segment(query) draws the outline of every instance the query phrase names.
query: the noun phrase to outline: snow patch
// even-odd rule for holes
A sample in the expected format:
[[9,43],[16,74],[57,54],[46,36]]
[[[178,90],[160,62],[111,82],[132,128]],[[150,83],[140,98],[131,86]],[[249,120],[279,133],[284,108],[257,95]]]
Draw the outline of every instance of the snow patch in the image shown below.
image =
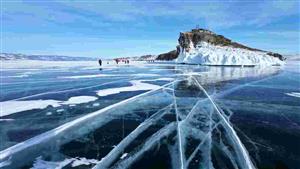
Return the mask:
[[64,109],[59,109],[55,111],[59,113],[64,111]]
[[8,101],[0,102],[1,111],[0,112],[0,117],[5,116],[19,112],[28,110],[37,109],[43,109],[47,107],[47,106],[51,106],[56,107],[60,106],[59,101],[53,100],[32,100],[28,101]]
[[46,115],[48,116],[52,115],[52,112],[47,112]]
[[100,104],[99,103],[95,103],[91,106],[96,107],[100,106]]
[[123,156],[120,157],[120,159],[124,159],[128,154],[129,153],[125,153],[121,155]]
[[300,98],[300,93],[296,92],[292,92],[290,93],[286,93],[286,95],[294,97],[296,97]]
[[73,158],[74,160],[72,163],[72,167],[76,167],[81,165],[85,165],[96,164],[100,161],[93,159],[79,158]]
[[[76,96],[70,98],[66,101],[50,100],[33,100],[19,101],[15,100],[0,102],[1,111],[0,112],[0,117],[5,116],[19,112],[36,109],[43,109],[49,106],[58,107],[62,105],[74,105],[79,104],[86,103],[97,100],[97,97],[91,96]],[[63,109],[59,109],[55,112],[62,112],[65,110]],[[50,115],[51,112],[47,112],[46,115]]]
[[150,90],[159,89],[160,87],[161,86],[145,83],[141,82],[143,81],[137,80],[133,80],[129,82],[133,85],[132,86],[116,88],[113,88],[105,89],[97,91],[97,95],[100,96],[106,96],[114,94],[117,94],[121,92],[139,91],[144,90]]
[[86,103],[97,100],[99,98],[92,96],[78,96],[76,97],[72,97],[67,100],[69,101],[66,101],[62,104],[77,104]]

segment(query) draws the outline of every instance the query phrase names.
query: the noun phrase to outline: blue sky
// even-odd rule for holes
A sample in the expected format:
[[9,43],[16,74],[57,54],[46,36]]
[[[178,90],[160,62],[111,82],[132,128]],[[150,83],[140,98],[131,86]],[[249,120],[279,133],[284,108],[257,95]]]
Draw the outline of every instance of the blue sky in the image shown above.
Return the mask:
[[31,54],[49,54],[94,57],[106,57],[137,56],[145,54],[158,54],[175,49],[180,31],[188,31],[198,25],[230,38],[235,41],[257,48],[278,52],[285,54],[299,53],[300,26],[299,9],[299,0],[265,1],[260,0],[232,1],[219,1],[215,0],[195,1],[165,1],[161,0],[141,1],[68,1],[63,0],[57,1],[8,1],[2,0],[1,7],[1,19],[2,29],[1,33],[2,47],[2,52],[7,52]]

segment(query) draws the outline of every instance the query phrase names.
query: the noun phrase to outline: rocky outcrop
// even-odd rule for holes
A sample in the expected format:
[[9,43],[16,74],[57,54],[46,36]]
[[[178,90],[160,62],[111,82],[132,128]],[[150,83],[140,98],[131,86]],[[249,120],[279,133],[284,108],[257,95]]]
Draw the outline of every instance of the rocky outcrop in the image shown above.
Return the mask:
[[178,45],[176,50],[173,50],[169,52],[161,54],[157,56],[156,60],[167,60],[167,61],[176,59],[178,57],[180,50],[179,46]]
[[[262,50],[249,47],[246,46],[236,42],[234,42],[229,39],[224,37],[225,36],[215,34],[215,33],[208,30],[202,29],[192,29],[192,31],[190,32],[180,33],[180,36],[178,40],[180,46],[188,52],[191,48],[195,48],[196,46],[199,42],[205,42],[218,46],[229,46],[235,48],[239,48],[248,50],[252,51],[267,52]],[[268,52],[267,54],[271,56],[279,58],[280,60],[284,60],[284,57],[278,53]]]
[[[274,62],[274,64],[278,64],[281,62],[277,62],[276,59],[283,61],[285,58],[281,55],[277,53],[269,52],[262,50],[249,47],[233,41],[221,35],[219,35],[211,31],[204,29],[192,29],[192,31],[180,33],[179,39],[178,40],[179,46],[177,46],[177,50],[174,50],[167,53],[162,54],[157,57],[158,60],[171,60],[175,58],[179,61],[185,63],[183,57],[188,57],[199,62],[194,64],[214,64],[218,65],[223,64],[232,64],[236,65],[241,64],[245,64],[258,65],[264,63],[270,62]],[[218,50],[219,53],[216,55],[213,54],[214,50]],[[245,56],[238,57],[244,53],[245,53]],[[243,58],[247,58],[245,62],[243,62]],[[182,59],[177,59],[180,55]],[[218,61],[215,60],[223,60],[224,62]],[[222,56],[222,50],[224,51]],[[212,59],[210,55],[214,57]],[[194,58],[196,56],[199,58]],[[227,52],[230,51],[231,53]],[[224,57],[226,58],[219,58]],[[270,57],[272,58],[265,58]],[[217,62],[212,61],[214,60]],[[250,57],[253,56],[253,58]]]

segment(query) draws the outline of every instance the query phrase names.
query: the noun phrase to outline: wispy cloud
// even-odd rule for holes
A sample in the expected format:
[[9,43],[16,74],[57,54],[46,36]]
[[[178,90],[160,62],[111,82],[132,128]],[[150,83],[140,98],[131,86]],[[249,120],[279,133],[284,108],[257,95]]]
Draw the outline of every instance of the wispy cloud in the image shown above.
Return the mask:
[[143,22],[148,17],[183,17],[197,22],[204,23],[209,27],[214,28],[218,28],[222,27],[229,28],[234,26],[249,25],[257,26],[259,27],[274,22],[283,17],[293,15],[299,15],[299,1],[295,0],[282,1],[210,1],[212,2],[204,1],[200,2],[190,1],[181,2],[176,0],[167,2],[159,1],[137,2],[129,1],[97,1],[93,2],[73,1],[59,1],[50,3],[42,2],[37,3],[32,2],[28,3],[24,2],[8,2],[4,3],[4,15],[19,14],[23,12],[45,21],[54,21],[60,23],[66,23],[81,20],[90,24],[99,25],[103,22]]
[[[120,47],[127,51],[134,53],[142,53],[141,48],[137,48],[138,52],[133,52],[135,46],[148,45],[145,41],[150,40],[155,51],[153,53],[170,50],[170,46],[166,43],[159,43],[159,41],[172,42],[176,43],[178,32],[186,30],[198,24],[202,27],[208,28],[221,33],[230,34],[234,36],[234,40],[240,41],[246,41],[255,35],[258,40],[258,36],[265,37],[269,39],[278,39],[280,36],[285,42],[276,41],[266,45],[269,45],[270,50],[274,44],[299,42],[299,36],[296,36],[300,30],[299,6],[300,1],[296,0],[264,1],[254,0],[248,1],[240,1],[236,0],[230,1],[219,0],[205,1],[195,1],[191,0],[183,1],[174,0],[166,1],[155,0],[145,1],[68,1],[64,0],[52,1],[3,1],[2,5],[3,39],[11,42],[4,46],[17,50],[21,45],[17,39],[21,37],[32,41],[26,45],[26,51],[36,50],[37,43],[45,42],[45,46],[53,45],[58,46],[55,50],[60,46],[68,50],[75,46],[71,42],[78,44],[83,43],[82,48],[87,53],[92,50],[85,44],[89,44],[96,48],[98,44],[93,41],[89,42],[91,37],[96,39],[96,41],[100,41],[104,38],[114,39],[115,42],[98,43],[103,46],[104,43],[107,48],[113,48],[117,42],[124,43]],[[53,42],[53,36],[62,36],[57,42]],[[30,36],[39,34],[46,35],[38,38],[31,38]],[[287,50],[297,50],[294,45]],[[83,38],[71,38],[75,35],[79,35]],[[127,47],[125,42],[130,43],[130,51]],[[100,53],[102,49],[95,49],[94,50]],[[247,36],[247,31],[252,36]],[[116,53],[111,50],[111,55]],[[20,44],[19,46],[12,46],[15,44]],[[240,36],[235,32],[240,32]],[[41,42],[35,42],[36,39]]]

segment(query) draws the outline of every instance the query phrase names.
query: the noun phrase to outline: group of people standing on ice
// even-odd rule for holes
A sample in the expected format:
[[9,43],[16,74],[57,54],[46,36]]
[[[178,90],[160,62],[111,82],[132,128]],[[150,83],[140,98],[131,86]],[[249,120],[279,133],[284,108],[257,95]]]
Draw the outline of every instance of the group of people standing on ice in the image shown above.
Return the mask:
[[[124,62],[125,64],[129,64],[129,60],[127,59],[115,59],[113,60],[117,63],[115,64],[119,64],[119,62]],[[100,59],[99,58],[98,62],[101,67],[102,65],[102,60]],[[107,61],[107,64],[109,64],[109,61]]]

